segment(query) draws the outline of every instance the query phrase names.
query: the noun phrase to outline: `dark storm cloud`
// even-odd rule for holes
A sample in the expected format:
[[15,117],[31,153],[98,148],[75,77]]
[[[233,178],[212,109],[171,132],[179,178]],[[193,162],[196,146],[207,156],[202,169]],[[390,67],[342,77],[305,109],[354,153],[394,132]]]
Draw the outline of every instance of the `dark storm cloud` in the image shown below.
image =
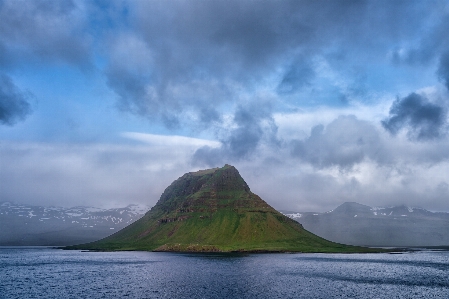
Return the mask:
[[[213,108],[218,114],[220,105],[239,101],[239,92],[253,92],[268,82],[281,96],[296,92],[308,84],[314,77],[313,56],[329,54],[329,49],[338,50],[349,60],[354,56],[349,53],[356,53],[357,60],[341,62],[350,69],[355,64],[363,64],[384,56],[385,46],[409,37],[419,29],[423,22],[420,16],[429,9],[424,5],[399,1],[258,1],[227,1],[143,1],[130,3],[126,20],[127,28],[122,35],[111,39],[114,46],[130,45],[126,50],[128,56],[116,55],[113,49],[106,73],[109,87],[117,93],[121,107],[128,107],[130,112],[156,120],[173,119],[177,121],[165,121],[167,125],[201,122],[207,125],[217,118],[204,115],[204,107]],[[139,68],[129,68],[136,56],[141,57]],[[129,43],[128,34],[143,44],[137,47],[135,42]],[[401,17],[402,13],[415,20],[411,23]],[[130,78],[137,80],[136,84],[123,84]],[[278,82],[269,82],[276,75]]]
[[212,166],[220,164],[227,161],[237,161],[245,158],[250,160],[260,144],[267,144],[271,146],[278,146],[279,142],[276,138],[277,128],[270,112],[271,108],[270,104],[266,102],[254,102],[246,106],[239,106],[235,112],[233,120],[235,127],[228,132],[226,137],[221,139],[222,146],[218,148],[212,148],[208,146],[203,147],[197,150],[193,157],[193,165],[205,165]]
[[396,100],[390,108],[389,117],[381,122],[384,128],[394,135],[403,129],[407,130],[407,136],[412,140],[417,140],[421,141],[434,139],[442,137],[446,133],[447,127],[446,117],[447,113],[447,109],[437,104],[432,103],[425,97],[416,93],[412,93],[404,98]]
[[[8,59],[0,58],[0,65],[6,61],[22,62],[38,57],[47,61],[61,61],[85,68],[96,54],[106,54],[104,71],[108,85],[117,95],[120,109],[163,123],[170,128],[199,123],[204,127],[220,120],[220,106],[239,101],[240,92],[252,92],[269,81],[276,74],[278,82],[271,82],[272,88],[282,96],[298,91],[313,80],[314,72],[311,61],[315,55],[325,55],[335,50],[343,53],[342,57],[352,57],[351,53],[357,53],[357,63],[362,64],[384,51],[386,46],[414,36],[426,22],[421,15],[428,15],[431,8],[418,2],[392,1],[266,1],[262,2],[244,1],[157,1],[113,2],[53,1],[49,0],[25,1],[4,0],[0,4],[0,53],[7,53]],[[132,35],[142,46],[136,47],[123,36]],[[118,44],[125,55],[117,55],[114,49]],[[353,67],[344,61],[348,68]]]
[[31,106],[28,100],[31,95],[27,93],[20,90],[12,81],[7,75],[0,73],[0,124],[7,125],[14,125],[18,121],[23,120],[31,111]]
[[348,169],[361,162],[366,158],[374,160],[382,160],[386,158],[379,135],[374,126],[365,121],[359,120],[354,116],[340,116],[325,127],[323,125],[319,125],[312,128],[310,136],[304,140],[297,140],[292,142],[292,155],[319,168],[323,168],[333,166],[337,166],[343,169]]

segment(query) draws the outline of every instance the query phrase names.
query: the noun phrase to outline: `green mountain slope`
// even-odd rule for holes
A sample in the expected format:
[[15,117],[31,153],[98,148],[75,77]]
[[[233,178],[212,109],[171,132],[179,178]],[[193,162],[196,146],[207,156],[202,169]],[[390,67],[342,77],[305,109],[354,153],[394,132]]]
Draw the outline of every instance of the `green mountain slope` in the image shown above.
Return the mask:
[[241,251],[256,252],[260,251],[281,252],[285,251],[300,252],[361,252],[374,250],[366,248],[342,245],[325,240],[305,230],[300,224],[276,211],[258,196],[250,191],[249,187],[234,166],[226,165],[222,168],[209,169],[186,174],[176,180],[165,190],[157,204],[139,220],[118,232],[104,239],[91,243],[68,247],[68,249],[113,250],[189,251],[200,252],[225,251]]

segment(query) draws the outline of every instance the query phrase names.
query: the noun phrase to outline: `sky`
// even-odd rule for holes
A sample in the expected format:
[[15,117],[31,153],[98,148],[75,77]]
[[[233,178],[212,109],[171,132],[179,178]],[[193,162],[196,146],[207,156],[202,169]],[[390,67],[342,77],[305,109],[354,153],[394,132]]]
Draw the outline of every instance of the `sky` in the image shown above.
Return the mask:
[[0,200],[33,205],[119,207],[134,204],[154,205],[169,184],[187,172],[230,164],[235,166],[253,191],[275,208],[293,211],[328,211],[347,201],[374,206],[406,205],[436,211],[449,211],[449,34],[449,2],[436,0],[316,1],[227,0],[153,1],[0,0]]

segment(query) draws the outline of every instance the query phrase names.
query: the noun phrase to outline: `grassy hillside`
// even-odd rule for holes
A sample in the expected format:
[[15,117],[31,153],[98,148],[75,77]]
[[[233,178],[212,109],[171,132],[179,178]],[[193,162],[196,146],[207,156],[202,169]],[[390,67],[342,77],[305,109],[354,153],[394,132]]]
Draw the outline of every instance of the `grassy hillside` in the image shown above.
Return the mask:
[[111,236],[96,242],[69,247],[69,249],[110,250],[190,251],[266,251],[281,252],[285,251],[298,252],[370,252],[375,250],[366,248],[342,245],[325,240],[305,230],[301,225],[278,212],[259,197],[251,192],[247,184],[233,166],[225,165],[224,167],[200,171],[186,174],[175,181],[165,190],[157,204],[141,219]]

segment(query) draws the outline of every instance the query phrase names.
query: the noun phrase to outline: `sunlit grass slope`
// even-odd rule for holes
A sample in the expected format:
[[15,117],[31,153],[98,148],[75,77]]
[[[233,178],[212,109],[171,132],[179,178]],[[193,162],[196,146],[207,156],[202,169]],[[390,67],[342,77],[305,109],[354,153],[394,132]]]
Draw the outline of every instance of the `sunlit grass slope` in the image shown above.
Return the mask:
[[69,249],[108,250],[189,251],[193,252],[232,251],[263,252],[369,252],[377,250],[362,247],[348,246],[331,242],[312,234],[304,229],[301,225],[278,212],[252,192],[237,170],[234,166],[226,165],[224,167],[200,171],[186,174],[176,180],[165,190],[157,204],[139,220],[118,232],[104,239],[91,243],[67,247]]

